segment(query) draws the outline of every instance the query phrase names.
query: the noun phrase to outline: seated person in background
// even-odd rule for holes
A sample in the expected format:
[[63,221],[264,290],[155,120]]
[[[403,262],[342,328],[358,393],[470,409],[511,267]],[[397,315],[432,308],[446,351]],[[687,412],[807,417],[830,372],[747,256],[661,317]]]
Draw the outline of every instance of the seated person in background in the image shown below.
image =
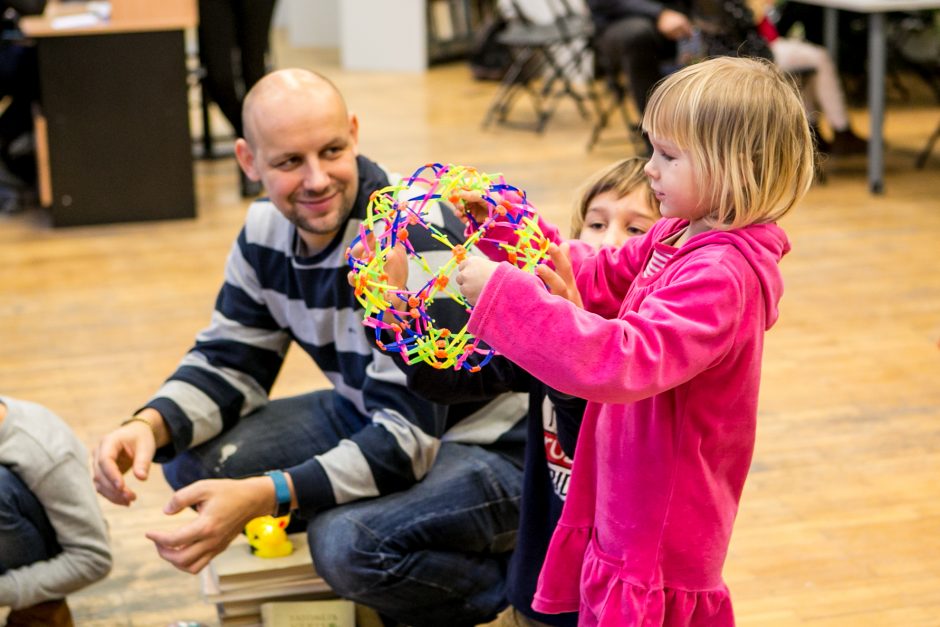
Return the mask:
[[[358,153],[358,122],[333,84],[319,74],[293,68],[265,75],[248,93],[244,106],[245,137],[236,141],[236,157],[249,178],[262,181],[271,196],[254,202],[230,255],[212,321],[174,373],[135,416],[103,438],[94,457],[97,490],[114,503],[128,505],[137,497],[123,478],[130,468],[139,480],[146,479],[153,461],[161,462],[167,481],[176,491],[164,511],[171,515],[191,506],[199,512],[196,519],[172,531],[148,533],[160,556],[185,572],[197,573],[257,516],[292,511],[307,527],[312,556],[318,571],[338,595],[370,607],[386,617],[417,627],[469,626],[492,619],[505,605],[505,570],[515,541],[522,476],[525,398],[514,394],[446,407],[429,402],[406,389],[406,376],[365,336],[362,311],[347,280],[345,253],[363,220],[371,193],[390,184],[388,173]],[[334,386],[295,397],[269,400],[269,392],[293,341],[311,357]],[[438,207],[435,225],[459,240],[464,229],[455,215]],[[409,240],[420,251],[443,248],[420,227]]]
[[641,116],[645,110],[649,93],[658,80],[664,76],[663,67],[674,64],[677,51],[676,42],[692,36],[692,24],[690,20],[691,0],[680,0],[665,2],[654,0],[586,0],[595,26],[595,50],[601,64],[607,72],[615,74],[624,72],[628,79],[636,107]]
[[[198,0],[199,23],[197,28],[200,61],[205,69],[205,85],[210,97],[217,105],[233,129],[236,138],[243,136],[242,106],[244,96],[251,87],[266,74],[271,25],[276,2],[272,0]],[[241,196],[246,198],[256,196],[260,193],[260,185],[246,178],[239,168]]]
[[6,627],[69,626],[73,624],[65,596],[105,577],[110,572],[112,561],[105,523],[92,485],[86,449],[66,424],[49,410],[34,403],[0,396],[0,606],[13,608],[7,618]]
[[[410,367],[395,353],[396,363],[407,373],[409,387],[430,400],[443,403],[475,401],[510,390],[529,391],[529,411],[519,535],[507,576],[507,596],[511,606],[485,627],[576,627],[578,620],[577,613],[545,614],[534,611],[531,606],[540,568],[566,496],[577,436],[585,404],[584,400],[553,391],[507,359],[497,356],[477,373],[454,369],[437,370],[429,366]],[[650,189],[644,169],[646,159],[635,157],[619,161],[593,174],[584,184],[572,217],[572,236],[599,248],[603,246],[619,247],[630,237],[644,234],[659,217],[658,204]],[[580,303],[570,266],[564,251],[553,245],[552,258],[556,272],[543,265],[537,272],[553,292]],[[389,279],[396,285],[405,285],[406,276]]]
[[32,106],[38,96],[39,89],[37,56],[34,46],[23,43],[18,23],[20,16],[43,14],[47,0],[0,0],[0,100],[9,97],[8,105],[0,111],[0,213],[15,211],[35,202],[35,184],[36,180],[35,153],[33,135]]
[[[764,9],[772,7],[774,0],[759,0],[751,3],[759,32],[767,41],[773,56],[773,61],[784,71],[792,74],[810,70],[812,74],[802,82],[802,94],[819,152],[841,155],[864,153],[867,149],[867,142],[855,134],[850,126],[843,91],[835,65],[826,48],[800,39],[781,37]],[[832,139],[828,142],[821,133],[816,118],[820,109],[832,131]]]
[[[843,9],[838,9],[837,14],[837,28],[838,50],[833,60],[841,77],[851,76],[855,85],[860,88],[859,100],[865,103],[864,84],[866,69],[867,55],[857,53],[867,50],[867,14]],[[819,45],[824,45],[824,7],[786,0],[777,0],[774,4],[774,24],[780,33],[786,35],[797,25],[802,26],[803,40]]]

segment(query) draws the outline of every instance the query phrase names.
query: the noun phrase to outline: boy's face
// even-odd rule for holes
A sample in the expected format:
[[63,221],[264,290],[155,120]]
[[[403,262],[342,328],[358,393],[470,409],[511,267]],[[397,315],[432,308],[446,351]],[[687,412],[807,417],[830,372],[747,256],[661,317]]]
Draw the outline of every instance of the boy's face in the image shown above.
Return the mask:
[[618,197],[615,191],[605,191],[594,196],[587,206],[579,239],[588,243],[597,248],[610,246],[620,248],[628,238],[646,233],[656,220],[655,211],[648,205],[648,192],[644,185],[640,185],[624,196]]

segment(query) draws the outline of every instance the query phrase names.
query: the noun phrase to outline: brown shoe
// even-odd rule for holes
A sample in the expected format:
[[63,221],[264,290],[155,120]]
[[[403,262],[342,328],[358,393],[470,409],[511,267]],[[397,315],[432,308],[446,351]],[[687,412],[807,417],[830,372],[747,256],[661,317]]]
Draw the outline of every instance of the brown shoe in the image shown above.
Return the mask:
[[11,611],[7,618],[6,627],[74,627],[71,613],[66,601],[66,599],[40,603],[29,607]]
[[842,131],[835,131],[830,148],[829,153],[833,155],[846,155],[863,154],[867,152],[868,142],[854,134],[850,128]]

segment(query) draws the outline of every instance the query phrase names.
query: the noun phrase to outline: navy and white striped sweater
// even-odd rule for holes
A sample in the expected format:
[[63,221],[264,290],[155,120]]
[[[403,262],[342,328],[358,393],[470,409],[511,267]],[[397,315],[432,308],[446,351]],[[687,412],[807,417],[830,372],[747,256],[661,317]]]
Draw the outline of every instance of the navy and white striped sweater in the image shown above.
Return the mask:
[[[504,394],[490,401],[444,406],[430,403],[408,390],[405,376],[388,355],[379,351],[361,323],[363,313],[348,283],[344,252],[358,232],[371,193],[389,184],[386,172],[370,161],[359,156],[359,187],[355,206],[341,233],[326,249],[311,257],[301,256],[296,229],[267,198],[254,202],[226,264],[225,282],[218,296],[210,326],[198,335],[196,343],[147,406],[159,410],[172,433],[172,444],[159,451],[158,462],[213,438],[247,414],[264,405],[292,340],[310,355],[336,389],[336,412],[361,419],[365,427],[336,447],[287,470],[291,474],[302,515],[308,517],[327,507],[406,489],[427,473],[443,440],[477,444],[495,449],[522,463],[526,398],[519,394]],[[415,229],[410,240],[433,267],[451,255],[421,229]],[[436,209],[430,219],[460,240],[464,226],[448,212]],[[421,272],[412,264],[409,282],[421,280]],[[460,327],[442,320],[437,312],[438,326]]]

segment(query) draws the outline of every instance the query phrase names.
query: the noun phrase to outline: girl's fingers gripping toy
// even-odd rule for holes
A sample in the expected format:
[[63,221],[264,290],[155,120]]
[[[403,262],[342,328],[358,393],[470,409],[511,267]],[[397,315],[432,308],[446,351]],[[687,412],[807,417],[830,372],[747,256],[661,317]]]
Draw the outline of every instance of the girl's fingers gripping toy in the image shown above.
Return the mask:
[[[375,329],[376,344],[384,351],[400,353],[407,363],[424,362],[436,368],[466,369],[476,372],[492,358],[494,351],[466,330],[466,322],[460,330],[439,327],[427,308],[438,298],[452,299],[469,314],[473,309],[449,279],[459,264],[479,244],[485,243],[494,250],[499,249],[509,262],[530,273],[546,259],[549,242],[540,229],[534,208],[527,202],[525,193],[506,183],[501,175],[488,175],[470,167],[435,164],[422,165],[411,177],[373,193],[360,232],[347,251],[347,260],[354,278],[355,295],[365,309],[363,324]],[[464,241],[456,243],[428,220],[428,210],[439,201],[447,201],[459,210],[466,209],[467,197],[483,199],[476,202],[474,209],[462,212],[472,232]],[[430,280],[414,290],[390,284],[386,266],[396,245],[403,247],[410,260],[418,263]],[[409,229],[425,229],[430,236],[448,248],[452,254],[443,266],[432,269],[425,258],[409,241]],[[382,342],[382,331],[389,331],[395,340]],[[359,258],[350,251],[358,245],[365,251]],[[489,232],[499,233],[499,240],[488,237]],[[480,208],[484,201],[487,212],[485,218]]]

